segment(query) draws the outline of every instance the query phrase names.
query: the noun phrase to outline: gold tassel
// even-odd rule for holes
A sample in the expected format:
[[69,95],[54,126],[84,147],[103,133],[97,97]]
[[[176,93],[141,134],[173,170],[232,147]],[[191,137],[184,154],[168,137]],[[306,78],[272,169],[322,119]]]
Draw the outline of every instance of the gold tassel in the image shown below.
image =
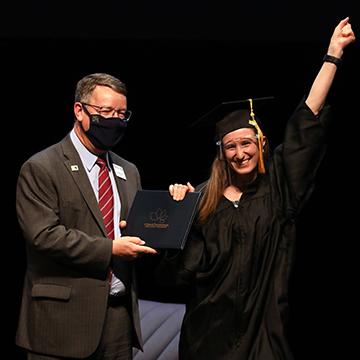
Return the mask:
[[263,133],[256,121],[255,119],[255,115],[253,109],[253,101],[250,97],[249,101],[250,105],[250,113],[251,119],[249,119],[249,124],[253,125],[256,129],[258,137],[259,160],[258,163],[258,172],[264,175],[265,171],[265,166],[263,152]]

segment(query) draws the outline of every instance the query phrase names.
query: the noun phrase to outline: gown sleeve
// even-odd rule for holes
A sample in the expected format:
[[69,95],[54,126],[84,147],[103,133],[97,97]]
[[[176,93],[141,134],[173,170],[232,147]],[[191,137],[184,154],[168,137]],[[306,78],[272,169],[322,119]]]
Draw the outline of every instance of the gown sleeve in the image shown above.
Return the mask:
[[278,203],[282,209],[286,209],[287,213],[292,217],[298,214],[306,203],[313,191],[317,173],[326,151],[326,129],[330,119],[330,107],[326,106],[317,117],[306,104],[304,98],[297,107],[287,124],[285,132],[283,144],[275,149],[270,172],[273,178],[272,184],[277,187]]

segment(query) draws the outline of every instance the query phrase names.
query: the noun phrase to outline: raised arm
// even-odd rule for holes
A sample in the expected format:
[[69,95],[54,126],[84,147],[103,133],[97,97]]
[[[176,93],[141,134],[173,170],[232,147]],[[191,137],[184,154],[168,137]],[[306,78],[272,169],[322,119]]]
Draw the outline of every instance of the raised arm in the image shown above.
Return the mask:
[[337,68],[336,61],[340,64],[344,49],[346,46],[355,40],[355,36],[353,31],[349,22],[349,18],[348,17],[340,21],[340,22],[335,28],[329,43],[327,54],[329,59],[324,59],[324,62],[312,85],[308,96],[305,102],[316,116],[320,112],[324,105],[325,101],[334,79]]

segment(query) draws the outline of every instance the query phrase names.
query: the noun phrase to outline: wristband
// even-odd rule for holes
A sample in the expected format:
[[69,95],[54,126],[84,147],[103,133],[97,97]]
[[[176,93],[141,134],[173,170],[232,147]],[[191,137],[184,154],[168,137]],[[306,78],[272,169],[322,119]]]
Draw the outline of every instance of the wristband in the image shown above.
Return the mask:
[[326,54],[323,59],[324,62],[329,62],[335,64],[337,67],[341,65],[342,59]]

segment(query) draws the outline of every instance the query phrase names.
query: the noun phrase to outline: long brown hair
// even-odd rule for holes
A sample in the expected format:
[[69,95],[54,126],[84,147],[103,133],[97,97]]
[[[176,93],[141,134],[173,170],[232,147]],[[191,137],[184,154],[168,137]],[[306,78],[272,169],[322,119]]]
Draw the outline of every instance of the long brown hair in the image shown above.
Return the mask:
[[203,223],[210,214],[214,212],[223,194],[225,188],[229,185],[228,174],[228,166],[226,160],[221,156],[218,153],[212,164],[211,169],[211,174],[209,179],[204,189],[204,192],[199,205],[199,214],[198,219],[199,223]]

